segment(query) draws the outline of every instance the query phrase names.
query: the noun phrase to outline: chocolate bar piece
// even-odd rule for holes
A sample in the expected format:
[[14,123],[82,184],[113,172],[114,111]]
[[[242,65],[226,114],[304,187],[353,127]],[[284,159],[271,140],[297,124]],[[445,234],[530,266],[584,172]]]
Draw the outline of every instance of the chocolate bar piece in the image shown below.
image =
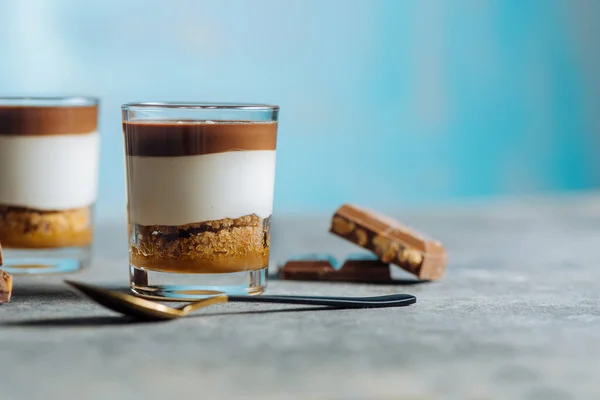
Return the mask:
[[432,280],[441,278],[444,273],[447,260],[447,256],[442,244],[437,241],[428,239],[394,219],[363,209],[353,205],[345,204],[337,210],[333,217],[330,232],[348,240],[374,253],[382,262],[394,264],[415,275],[420,279]]
[[11,297],[12,289],[12,276],[5,272],[0,269],[0,303],[9,302]]
[[337,261],[331,255],[307,255],[293,258],[287,261],[284,266],[280,268],[279,273],[280,279],[287,280],[312,281],[328,281],[347,282],[364,283],[387,282],[391,281],[391,276],[388,265],[370,257],[358,256],[351,256],[344,263],[341,268],[336,270]]

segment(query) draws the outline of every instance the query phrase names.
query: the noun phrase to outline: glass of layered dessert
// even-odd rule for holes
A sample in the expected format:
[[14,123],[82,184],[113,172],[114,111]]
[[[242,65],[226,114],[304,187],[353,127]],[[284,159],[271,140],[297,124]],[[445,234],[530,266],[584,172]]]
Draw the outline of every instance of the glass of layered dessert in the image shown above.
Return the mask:
[[92,208],[96,199],[99,150],[99,139],[97,130],[98,102],[96,98],[80,97],[58,98],[0,98],[0,242],[4,250],[4,270],[14,274],[29,274],[71,272],[79,269],[89,263],[92,238]]
[[127,176],[130,281],[133,292],[146,297],[191,300],[218,293],[237,294],[261,294],[265,287],[270,245],[269,230],[273,204],[278,107],[269,105],[188,103],[130,103],[122,106]]

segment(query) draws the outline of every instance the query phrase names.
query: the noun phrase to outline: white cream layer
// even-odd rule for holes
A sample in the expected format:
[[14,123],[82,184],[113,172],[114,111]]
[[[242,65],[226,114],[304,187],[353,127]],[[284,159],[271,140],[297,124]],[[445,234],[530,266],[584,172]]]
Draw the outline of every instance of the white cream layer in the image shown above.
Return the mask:
[[127,156],[129,217],[131,222],[143,225],[168,225],[177,226],[198,222],[228,218],[238,218],[245,215],[255,214],[263,219],[272,215],[276,154],[275,150],[259,151],[236,151],[202,155],[171,157]]
[[88,134],[21,136],[0,135],[0,204],[46,210],[64,210],[92,205],[96,199],[97,191],[99,144],[99,136],[96,131]]

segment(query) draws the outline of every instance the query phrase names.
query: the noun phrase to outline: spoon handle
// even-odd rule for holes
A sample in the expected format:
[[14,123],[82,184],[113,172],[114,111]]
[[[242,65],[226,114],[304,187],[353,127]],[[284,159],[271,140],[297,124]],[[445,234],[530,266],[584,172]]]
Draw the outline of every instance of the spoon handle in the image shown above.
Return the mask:
[[237,302],[271,303],[311,305],[318,306],[327,306],[339,308],[376,308],[405,306],[416,303],[416,297],[408,294],[392,294],[388,295],[367,297],[335,297],[313,296],[274,295],[246,296],[228,296],[230,301]]

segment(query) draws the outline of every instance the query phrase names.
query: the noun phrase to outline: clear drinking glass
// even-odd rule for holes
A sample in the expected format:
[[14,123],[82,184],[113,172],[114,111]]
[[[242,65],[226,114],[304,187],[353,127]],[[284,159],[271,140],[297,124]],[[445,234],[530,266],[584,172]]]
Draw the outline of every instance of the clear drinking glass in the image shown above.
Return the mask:
[[146,297],[191,300],[218,293],[237,294],[261,294],[265,287],[269,257],[270,235],[269,230],[273,204],[278,107],[270,105],[245,104],[175,103],[130,103],[122,106],[127,176],[130,281],[133,292]]
[[75,271],[89,263],[93,232],[92,220],[93,208],[97,194],[97,182],[99,155],[99,135],[97,130],[98,110],[98,100],[90,97],[63,97],[59,98],[0,98],[0,242],[3,248],[4,262],[3,269],[13,274],[31,274],[69,272]]

